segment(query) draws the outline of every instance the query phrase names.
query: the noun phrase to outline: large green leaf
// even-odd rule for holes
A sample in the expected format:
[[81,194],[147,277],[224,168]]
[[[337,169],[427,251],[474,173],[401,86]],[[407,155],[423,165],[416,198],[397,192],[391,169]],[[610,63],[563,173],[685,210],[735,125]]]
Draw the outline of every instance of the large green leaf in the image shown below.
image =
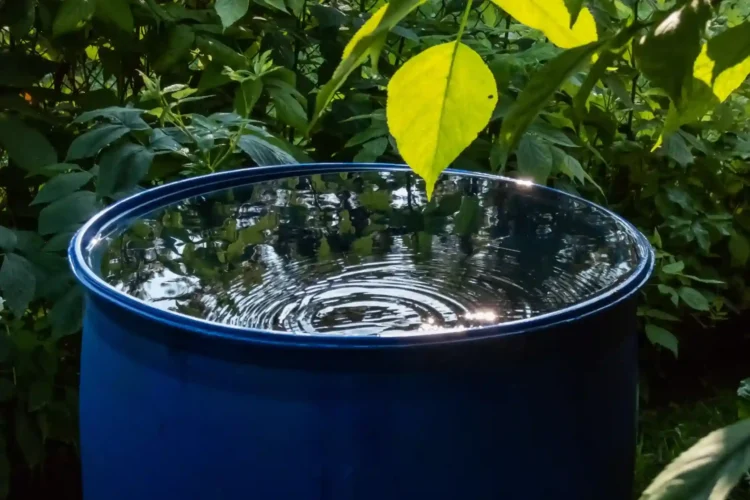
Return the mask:
[[38,232],[42,235],[49,235],[62,232],[67,232],[76,228],[96,213],[100,207],[95,193],[88,191],[77,191],[67,196],[48,205],[40,212],[38,224]]
[[54,304],[49,313],[49,317],[52,328],[53,338],[58,339],[68,335],[74,334],[80,330],[82,321],[83,303],[83,297],[80,287],[75,285],[59,299]]
[[603,46],[602,41],[567,50],[548,63],[541,69],[534,74],[517,99],[501,125],[500,139],[508,152],[514,148],[527,128],[557,89],[566,79],[583,65],[591,60],[592,56]]
[[247,13],[249,6],[249,0],[216,0],[215,9],[221,20],[223,26],[226,28],[232,25],[240,19]]
[[126,33],[130,34],[134,28],[134,22],[131,10],[127,0],[96,0],[96,9],[95,13],[96,17],[106,22],[111,23],[119,28]]
[[516,151],[517,167],[519,174],[530,177],[536,182],[542,184],[546,184],[548,178],[551,173],[553,166],[553,155],[550,146],[534,136],[529,134],[522,138]]
[[297,163],[294,157],[282,148],[272,143],[270,137],[265,137],[251,133],[242,136],[238,142],[238,147],[249,156],[258,165],[263,166],[268,165],[291,164]]
[[750,467],[750,420],[745,420],[711,433],[681,455],[656,477],[640,498],[640,500],[724,500]]
[[678,291],[679,297],[691,308],[698,311],[708,311],[710,307],[708,301],[705,296],[695,289],[690,287],[681,287]]
[[7,250],[12,250],[16,247],[17,243],[17,237],[15,232],[3,226],[0,226],[0,249]]
[[694,64],[701,50],[701,38],[711,14],[710,0],[693,0],[685,3],[670,14],[649,33],[635,44],[635,53],[638,67],[653,84],[664,89],[677,107],[681,108],[683,100],[683,90],[691,83]]
[[263,87],[263,81],[259,78],[254,79],[249,79],[241,82],[236,91],[234,103],[234,109],[237,114],[246,118],[251,114],[252,110],[260,97]]
[[430,198],[437,178],[477,136],[487,125],[498,99],[496,84],[491,71],[476,52],[466,45],[458,42],[450,42],[429,48],[405,63],[394,75],[388,85],[388,97],[386,109],[388,127],[397,143],[400,154],[413,170],[425,180],[428,199]]
[[32,264],[26,259],[19,255],[11,253],[6,253],[0,270],[0,290],[2,290],[3,297],[13,313],[21,317],[25,312],[35,293],[36,278]]
[[92,176],[89,172],[74,172],[61,174],[49,180],[42,188],[32,202],[31,205],[49,203],[68,195],[82,187],[91,180]]
[[63,0],[57,12],[53,25],[53,33],[55,37],[81,29],[93,16],[96,9],[96,0]]
[[96,156],[102,149],[111,144],[128,133],[131,130],[123,125],[111,124],[98,127],[79,135],[71,144],[67,154],[66,161],[74,160]]
[[196,40],[195,32],[187,25],[183,24],[179,24],[172,27],[169,31],[166,45],[158,58],[154,61],[153,66],[154,70],[158,72],[164,72],[176,64],[190,55],[190,50]]
[[147,130],[151,127],[140,117],[146,112],[142,109],[112,106],[85,112],[78,116],[73,123],[85,123],[97,119],[102,118],[115,124],[119,124],[127,127],[132,130]]
[[368,58],[377,59],[384,44],[388,33],[398,22],[427,0],[393,0],[379,9],[357,32],[345,48],[342,59],[330,80],[317,92],[315,112],[310,123],[310,128],[316,123],[348,76]]
[[111,196],[118,192],[129,190],[136,186],[147,174],[153,161],[154,153],[140,144],[124,143],[107,149],[103,152],[99,161],[99,176],[97,184],[97,193],[102,196]]
[[10,159],[24,169],[30,171],[38,169],[49,164],[57,163],[57,154],[47,139],[40,133],[27,125],[20,119],[0,113],[0,143],[6,150]]
[[213,60],[225,66],[228,66],[233,69],[241,69],[249,67],[249,59],[242,54],[237,52],[228,46],[211,37],[199,35],[195,40],[199,49],[206,54],[211,56]]
[[670,350],[677,358],[679,351],[679,344],[677,339],[674,334],[659,326],[650,323],[645,325],[645,332],[649,340],[653,344],[660,345]]

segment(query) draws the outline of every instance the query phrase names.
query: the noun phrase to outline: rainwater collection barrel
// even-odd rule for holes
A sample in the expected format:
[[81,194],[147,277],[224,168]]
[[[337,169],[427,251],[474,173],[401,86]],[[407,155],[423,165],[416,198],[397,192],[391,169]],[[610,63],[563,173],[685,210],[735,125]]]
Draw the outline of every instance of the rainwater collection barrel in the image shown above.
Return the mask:
[[403,166],[319,164],[253,168],[209,175],[155,187],[118,202],[96,216],[79,231],[70,248],[71,266],[86,291],[80,394],[80,426],[85,500],[217,499],[290,500],[627,500],[631,499],[636,417],[636,294],[651,274],[654,257],[646,239],[632,226],[609,211],[569,194],[524,182],[475,173],[446,171],[428,202],[423,182]]

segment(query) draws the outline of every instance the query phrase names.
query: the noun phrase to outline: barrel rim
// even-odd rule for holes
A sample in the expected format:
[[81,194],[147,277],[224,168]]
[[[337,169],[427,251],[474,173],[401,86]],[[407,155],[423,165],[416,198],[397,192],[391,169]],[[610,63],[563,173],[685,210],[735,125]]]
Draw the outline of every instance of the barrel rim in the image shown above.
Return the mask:
[[87,256],[107,229],[120,228],[123,223],[179,200],[213,192],[235,186],[288,177],[328,173],[377,171],[410,172],[409,166],[396,164],[316,163],[312,164],[294,164],[252,167],[188,178],[145,190],[116,202],[97,214],[81,227],[72,239],[68,251],[68,257],[74,275],[87,291],[100,299],[142,317],[161,324],[214,339],[224,339],[248,343],[294,347],[343,348],[379,348],[442,344],[512,336],[551,328],[557,325],[579,320],[610,308],[629,298],[643,286],[652,274],[655,259],[653,249],[645,236],[628,221],[606,208],[585,199],[560,190],[498,175],[453,169],[447,169],[444,173],[470,177],[513,183],[524,188],[544,189],[555,196],[569,197],[603,212],[625,227],[636,244],[640,258],[638,265],[624,281],[579,303],[532,317],[499,324],[420,334],[408,333],[385,336],[356,336],[298,333],[249,328],[210,321],[155,307],[144,301],[119,291],[97,274],[88,264]]

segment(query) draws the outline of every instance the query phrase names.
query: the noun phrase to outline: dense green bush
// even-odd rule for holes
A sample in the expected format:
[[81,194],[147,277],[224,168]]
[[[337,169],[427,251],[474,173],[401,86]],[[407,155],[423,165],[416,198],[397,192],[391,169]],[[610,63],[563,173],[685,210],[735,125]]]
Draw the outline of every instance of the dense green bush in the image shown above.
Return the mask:
[[[538,15],[535,31],[499,9],[507,0],[466,2],[393,0],[385,11],[383,1],[237,0],[0,0],[0,293],[4,301],[0,342],[0,498],[7,492],[11,471],[43,465],[48,446],[76,442],[76,397],[81,295],[68,271],[64,251],[75,228],[103,206],[139,189],[182,177],[244,166],[313,161],[400,162],[405,139],[389,135],[386,107],[391,77],[425,49],[454,41],[461,25],[461,42],[483,58],[494,79],[497,92],[483,97],[497,103],[478,136],[453,162],[454,167],[531,178],[603,203],[627,217],[651,237],[658,256],[657,272],[639,311],[649,339],[677,353],[676,325],[690,317],[706,325],[748,308],[750,293],[746,285],[750,224],[747,159],[750,155],[748,87],[741,83],[750,70],[750,8],[741,1],[590,0],[577,17],[596,20],[597,34],[574,43],[564,42],[569,18]],[[564,0],[573,12],[585,2]],[[523,5],[563,4],[547,0]],[[372,54],[372,66],[361,65]]]

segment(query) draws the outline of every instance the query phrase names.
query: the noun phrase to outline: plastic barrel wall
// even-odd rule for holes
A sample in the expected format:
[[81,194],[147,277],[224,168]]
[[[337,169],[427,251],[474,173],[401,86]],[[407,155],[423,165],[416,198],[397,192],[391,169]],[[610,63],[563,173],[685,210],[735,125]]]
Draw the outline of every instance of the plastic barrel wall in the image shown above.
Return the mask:
[[592,301],[539,318],[465,332],[388,338],[276,334],[210,323],[155,308],[115,290],[98,276],[91,253],[98,240],[118,225],[160,205],[200,193],[259,180],[319,171],[392,168],[398,167],[317,165],[256,168],[172,183],[119,202],[89,222],[73,240],[70,255],[74,271],[87,290],[81,370],[80,425],[85,500],[180,499],[337,500],[428,499],[631,500],[637,402],[636,292],[649,276],[654,261],[646,240],[633,229],[642,248],[643,261],[627,282]]

